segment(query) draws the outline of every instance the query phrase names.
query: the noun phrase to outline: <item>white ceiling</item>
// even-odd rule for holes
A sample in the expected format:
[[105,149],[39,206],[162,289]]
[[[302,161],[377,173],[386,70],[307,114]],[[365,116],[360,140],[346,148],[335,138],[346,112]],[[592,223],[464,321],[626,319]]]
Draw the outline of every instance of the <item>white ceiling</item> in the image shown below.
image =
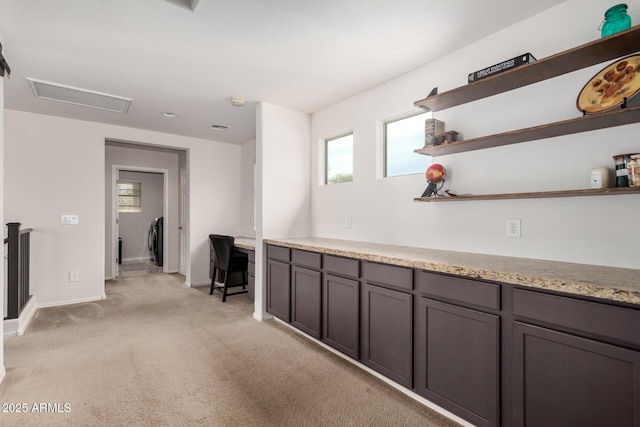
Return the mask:
[[[349,97],[559,3],[564,0],[163,0],[0,0],[0,34],[3,38],[4,54],[12,70],[10,78],[5,78],[5,108],[108,123],[239,144],[255,138],[255,106],[262,101],[310,113]],[[26,77],[134,99],[126,115],[35,98]],[[230,106],[231,97],[244,97],[247,105],[241,108]],[[222,131],[209,129],[212,124],[226,124],[230,129]],[[162,111],[175,112],[177,117],[170,119],[161,116]]]

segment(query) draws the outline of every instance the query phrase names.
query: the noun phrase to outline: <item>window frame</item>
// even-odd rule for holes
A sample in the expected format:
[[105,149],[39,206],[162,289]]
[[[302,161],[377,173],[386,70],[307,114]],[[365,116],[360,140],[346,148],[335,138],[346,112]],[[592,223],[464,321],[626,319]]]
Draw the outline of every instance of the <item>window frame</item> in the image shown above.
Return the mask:
[[[423,110],[419,111],[413,111],[409,113],[382,120],[382,179],[404,176],[421,174],[424,171],[404,173],[396,175],[388,175],[388,160],[387,125],[393,123],[408,119],[420,115],[425,114],[429,115],[425,119],[434,117],[433,116],[432,112]],[[427,157],[431,158],[433,157],[429,156]]]
[[[138,180],[128,179],[118,179],[117,184],[117,205],[118,213],[142,213],[142,181]],[[123,210],[123,207],[120,202],[120,198],[124,196],[120,192],[120,184],[131,184],[138,187],[138,195],[137,197],[138,205],[132,204],[131,209],[127,209]],[[132,200],[136,200],[135,194],[130,196]],[[135,188],[133,190],[135,193]]]
[[[341,184],[346,183],[353,182],[353,161],[354,157],[353,152],[353,144],[354,134],[353,129],[336,135],[331,137],[323,138],[324,150],[324,185],[328,185]],[[335,182],[329,182],[329,142],[352,135],[351,159],[352,157],[351,172],[351,181]]]

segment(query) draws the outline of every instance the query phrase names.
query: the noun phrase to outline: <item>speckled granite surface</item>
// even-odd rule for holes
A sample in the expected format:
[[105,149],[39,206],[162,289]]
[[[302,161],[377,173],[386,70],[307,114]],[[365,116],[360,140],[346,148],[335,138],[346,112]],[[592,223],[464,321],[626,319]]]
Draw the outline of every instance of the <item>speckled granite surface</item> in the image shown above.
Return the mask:
[[391,264],[488,280],[599,298],[640,305],[640,270],[559,262],[448,251],[321,238],[308,237],[304,238],[264,239],[264,243],[292,248],[312,251],[364,260]]
[[251,238],[243,237],[235,237],[234,240],[234,245],[240,248],[246,249],[249,250],[255,250],[255,239]]

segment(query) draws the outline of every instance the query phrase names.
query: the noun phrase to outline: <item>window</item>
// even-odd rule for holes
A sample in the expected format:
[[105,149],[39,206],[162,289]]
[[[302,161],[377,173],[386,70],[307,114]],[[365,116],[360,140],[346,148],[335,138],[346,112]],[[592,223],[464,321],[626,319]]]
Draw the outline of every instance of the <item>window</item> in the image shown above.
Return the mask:
[[353,133],[326,140],[326,184],[333,184],[353,181]]
[[118,181],[118,212],[142,212],[141,201],[141,182],[129,181]]
[[431,157],[414,153],[414,149],[423,148],[425,143],[425,119],[431,118],[431,112],[427,112],[384,123],[384,139],[385,163],[384,167],[385,173],[384,177],[390,177],[411,174],[423,173],[431,163]]

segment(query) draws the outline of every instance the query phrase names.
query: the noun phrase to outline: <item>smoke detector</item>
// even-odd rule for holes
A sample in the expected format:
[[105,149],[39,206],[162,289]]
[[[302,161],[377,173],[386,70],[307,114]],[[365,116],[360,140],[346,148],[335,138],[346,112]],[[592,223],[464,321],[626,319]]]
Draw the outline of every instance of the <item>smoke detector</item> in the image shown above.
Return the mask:
[[235,97],[231,99],[231,105],[238,107],[241,107],[245,105],[245,101],[243,98],[239,97]]

